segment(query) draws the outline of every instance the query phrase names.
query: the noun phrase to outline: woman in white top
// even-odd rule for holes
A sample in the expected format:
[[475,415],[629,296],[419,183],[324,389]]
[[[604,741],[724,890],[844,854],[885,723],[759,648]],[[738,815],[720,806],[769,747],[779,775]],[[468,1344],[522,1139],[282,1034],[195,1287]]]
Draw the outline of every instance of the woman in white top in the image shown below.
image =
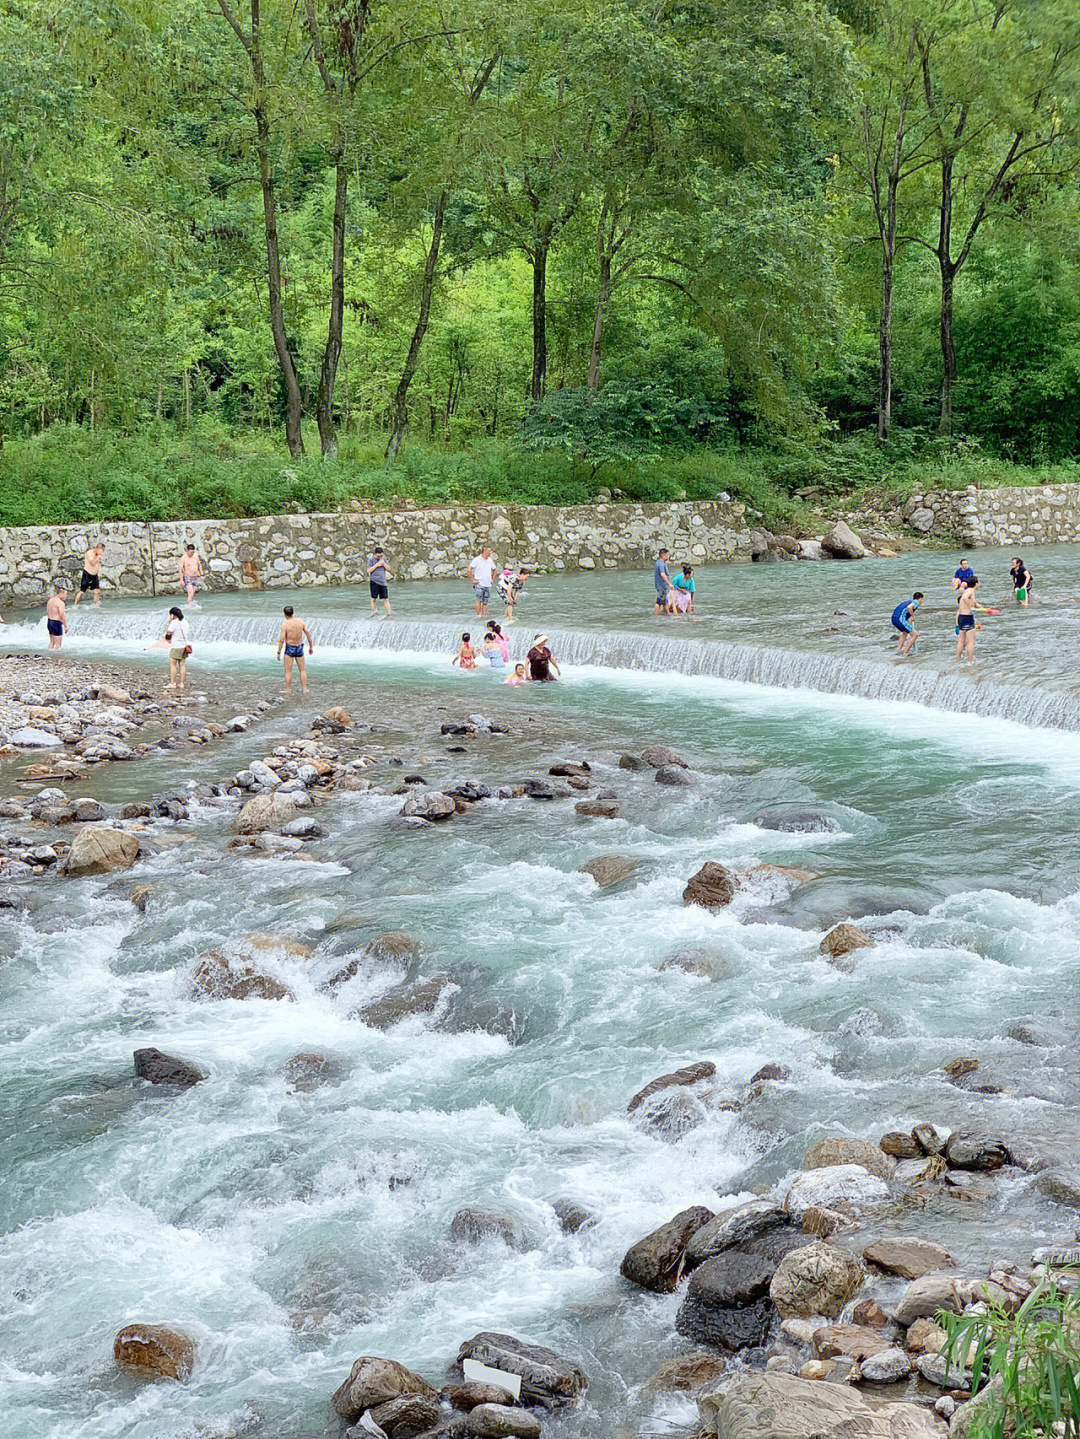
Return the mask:
[[186,672],[186,660],[191,651],[190,629],[180,608],[174,606],[170,609],[165,638],[169,646],[170,681],[165,688],[183,691]]

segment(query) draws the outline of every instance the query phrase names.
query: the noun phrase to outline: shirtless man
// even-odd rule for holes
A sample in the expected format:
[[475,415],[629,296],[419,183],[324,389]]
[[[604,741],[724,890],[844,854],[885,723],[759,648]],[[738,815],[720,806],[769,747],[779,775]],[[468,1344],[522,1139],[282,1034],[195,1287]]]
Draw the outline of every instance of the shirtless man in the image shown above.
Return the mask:
[[188,543],[179,563],[179,582],[186,592],[189,605],[195,603],[195,592],[204,588],[203,570],[201,559],[193,543]]
[[78,607],[82,597],[88,591],[93,591],[94,605],[100,605],[100,569],[105,547],[104,543],[100,541],[85,551],[83,562],[83,568],[78,591],[75,597],[74,606]]
[[977,603],[978,578],[974,576],[971,580],[965,581],[961,590],[957,613],[957,641],[955,659],[960,663],[966,651],[968,665],[973,665],[975,661],[976,627],[975,612],[977,608],[981,608]]
[[313,642],[311,634],[304,622],[295,617],[293,607],[288,605],[283,608],[284,620],[280,630],[277,648],[277,659],[281,661],[284,648],[285,693],[292,693],[292,668],[295,659],[299,673],[303,692],[308,693],[304,655],[304,640],[307,640],[309,657],[313,652]]
[[48,649],[57,651],[61,650],[63,635],[68,629],[65,604],[67,592],[66,586],[60,584],[47,602],[46,609],[47,630],[49,636]]

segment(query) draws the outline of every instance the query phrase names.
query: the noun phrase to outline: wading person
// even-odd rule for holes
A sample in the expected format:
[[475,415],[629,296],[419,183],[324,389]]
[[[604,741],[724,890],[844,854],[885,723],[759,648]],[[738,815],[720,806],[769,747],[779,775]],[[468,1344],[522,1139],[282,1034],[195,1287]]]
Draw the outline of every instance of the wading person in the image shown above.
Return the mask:
[[474,591],[476,616],[486,619],[496,563],[490,546],[484,545],[479,554],[472,560],[467,568],[467,572]]
[[67,631],[66,608],[67,587],[59,584],[54,593],[46,603],[46,625],[49,638],[48,649],[58,651],[62,648],[63,635]]
[[974,572],[966,555],[961,555],[959,566],[955,572],[952,582],[952,588],[956,592],[958,600],[964,585],[975,577]]
[[668,570],[669,551],[665,548],[660,548],[654,567],[655,604],[654,611],[656,615],[671,611],[671,596],[673,585]]
[[527,568],[522,568],[517,574],[509,580],[503,596],[505,601],[504,622],[509,624],[514,623],[514,610],[523,589],[528,580],[530,572]]
[[94,604],[100,605],[100,570],[105,548],[105,544],[100,541],[85,551],[79,586],[74,602],[74,607],[78,607],[82,597],[87,591],[92,591]]
[[186,677],[186,662],[192,651],[190,629],[181,609],[175,606],[170,608],[168,621],[165,633],[165,640],[168,646],[170,675],[170,679],[165,689],[183,691]]
[[899,631],[897,654],[904,657],[911,652],[917,642],[918,634],[914,624],[914,616],[924,597],[923,592],[914,592],[912,599],[901,602],[892,612],[891,621],[893,628]]
[[202,590],[205,586],[202,562],[193,543],[188,543],[179,563],[179,583],[186,593],[189,605],[195,603],[196,590]]
[[389,597],[388,583],[392,575],[386,563],[384,550],[377,546],[369,558],[367,567],[372,615],[377,614],[377,602],[381,600],[384,606],[386,616],[390,617],[392,613]]
[[292,605],[286,605],[283,610],[284,619],[280,629],[277,647],[277,658],[280,663],[284,652],[284,676],[286,693],[292,693],[292,672],[294,660],[300,676],[303,693],[308,693],[309,687],[307,682],[304,655],[304,641],[307,640],[309,657],[313,652],[313,639],[305,623],[295,617]]
[[536,636],[527,656],[530,682],[551,682],[561,677],[561,671],[550,650],[548,637],[542,634]]
[[687,614],[693,613],[696,588],[692,566],[684,563],[681,568],[681,572],[676,575],[672,584],[671,598],[677,612]]
[[970,581],[966,582],[961,592],[957,616],[957,641],[955,658],[959,663],[966,651],[968,665],[974,664],[975,658],[976,630],[975,611],[977,607],[977,593],[979,582],[974,576]]
[[470,632],[464,632],[461,637],[461,641],[452,663],[462,671],[471,671],[476,669],[476,651],[471,642]]
[[1032,581],[1030,573],[1020,557],[1014,557],[1010,567],[1010,575],[1013,586],[1015,598],[1020,605],[1025,607],[1029,605]]

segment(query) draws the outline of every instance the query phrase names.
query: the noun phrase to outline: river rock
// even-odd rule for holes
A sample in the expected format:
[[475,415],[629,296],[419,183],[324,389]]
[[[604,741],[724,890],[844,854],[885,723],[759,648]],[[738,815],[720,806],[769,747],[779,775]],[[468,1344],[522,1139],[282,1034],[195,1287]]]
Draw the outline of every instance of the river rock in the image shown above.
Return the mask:
[[692,1274],[685,1297],[676,1317],[675,1326],[678,1333],[694,1341],[733,1351],[763,1344],[773,1315],[768,1290],[776,1266],[760,1256],[730,1251],[702,1263]]
[[704,1122],[707,1116],[704,1104],[687,1089],[674,1087],[652,1096],[642,1104],[637,1112],[637,1121],[640,1127],[667,1143],[676,1143],[692,1130]]
[[464,1207],[455,1214],[450,1224],[450,1234],[453,1239],[474,1244],[478,1244],[489,1238],[497,1238],[512,1248],[515,1243],[515,1233],[512,1221],[506,1217],[480,1207]]
[[408,1017],[431,1014],[437,1009],[444,994],[453,982],[448,974],[442,973],[429,978],[395,986],[353,1012],[353,1016],[373,1029],[386,1030]]
[[835,832],[840,828],[833,818],[818,811],[787,808],[775,808],[761,812],[755,817],[754,824],[759,828],[781,832],[800,833],[822,833]]
[[588,817],[616,818],[619,813],[619,806],[617,798],[612,791],[601,791],[593,799],[577,802],[574,807],[577,814]]
[[712,980],[723,978],[729,964],[724,955],[718,950],[705,946],[688,946],[676,950],[666,956],[660,965],[661,972],[676,970],[691,975]]
[[866,1263],[884,1272],[910,1280],[917,1279],[930,1272],[954,1267],[953,1258],[943,1247],[933,1242],[917,1238],[884,1238],[873,1242],[864,1248],[863,1257]]
[[706,862],[688,882],[683,893],[683,904],[700,906],[713,911],[726,906],[734,899],[737,888],[737,878],[726,866],[713,862]]
[[395,1361],[380,1357],[362,1356],[353,1363],[349,1376],[333,1395],[331,1403],[335,1413],[348,1423],[355,1423],[364,1411],[405,1395],[420,1395],[438,1403],[438,1394],[427,1381]]
[[644,1101],[660,1091],[673,1086],[689,1087],[716,1074],[716,1065],[710,1061],[698,1061],[650,1081],[632,1097],[627,1106],[627,1112],[634,1112]]
[[821,544],[824,551],[835,558],[844,559],[859,559],[867,557],[869,552],[864,544],[842,518],[836,522],[826,535],[822,537]]
[[934,1125],[925,1122],[915,1125],[911,1133],[914,1141],[920,1153],[928,1157],[933,1157],[944,1154],[946,1145],[946,1137],[941,1134]]
[[187,1089],[203,1081],[205,1076],[198,1068],[184,1060],[167,1054],[155,1048],[150,1047],[136,1050],[133,1057],[136,1076],[155,1085],[164,1085]]
[[254,835],[269,830],[277,830],[296,817],[300,809],[311,803],[310,797],[304,792],[281,794],[275,792],[256,794],[244,803],[237,818],[237,832],[241,835]]
[[570,1199],[558,1198],[552,1201],[552,1207],[561,1230],[565,1233],[574,1234],[595,1224],[596,1218],[587,1208]]
[[1080,1168],[1060,1166],[1043,1170],[1036,1179],[1035,1186],[1042,1195],[1056,1204],[1075,1209],[1080,1209]]
[[478,1381],[466,1381],[466,1382],[444,1386],[440,1395],[455,1409],[468,1412],[481,1404],[491,1404],[512,1405],[514,1401],[511,1392],[497,1385]]
[[911,1134],[900,1131],[891,1131],[883,1135],[879,1143],[883,1153],[897,1160],[918,1159],[923,1153]]
[[530,1344],[509,1335],[485,1331],[464,1342],[458,1351],[457,1362],[459,1369],[465,1358],[473,1358],[484,1364],[521,1377],[521,1401],[524,1405],[554,1408],[574,1403],[586,1389],[587,1381],[584,1371],[573,1361],[543,1346]]
[[148,1377],[182,1381],[187,1379],[193,1367],[195,1354],[193,1341],[183,1332],[163,1325],[132,1323],[121,1328],[115,1336],[113,1350],[115,1362],[119,1368]]
[[789,1227],[790,1219],[778,1203],[769,1199],[756,1199],[727,1210],[708,1220],[698,1227],[686,1245],[684,1263],[688,1270],[730,1249],[741,1247],[771,1231]]
[[363,952],[364,957],[381,963],[409,964],[419,956],[422,947],[420,941],[410,934],[400,931],[391,931],[378,934],[365,944]]
[[670,765],[658,767],[654,775],[654,782],[669,787],[689,787],[693,786],[693,781],[686,768]]
[[876,1354],[889,1347],[879,1330],[850,1323],[824,1326],[816,1330],[813,1337],[814,1353],[820,1358],[846,1357],[859,1362],[869,1355]]
[[888,1384],[899,1382],[907,1378],[911,1370],[911,1358],[904,1350],[894,1346],[890,1346],[860,1360],[860,1369],[863,1380],[872,1383]]
[[914,1404],[901,1403],[871,1406],[848,1386],[810,1380],[775,1372],[752,1372],[724,1391],[705,1395],[698,1400],[705,1435],[723,1439],[820,1439],[824,1436],[847,1436],[851,1439],[941,1439],[940,1428],[932,1413]]
[[853,1307],[852,1314],[852,1322],[861,1326],[877,1329],[884,1329],[889,1325],[890,1321],[888,1316],[874,1299],[868,1298],[862,1300]]
[[387,1439],[410,1439],[432,1429],[440,1419],[441,1411],[438,1399],[422,1393],[413,1393],[399,1396],[369,1409],[366,1414],[387,1435]]
[[823,1241],[815,1241],[790,1252],[780,1260],[770,1286],[770,1295],[781,1317],[819,1315],[830,1318],[836,1317],[862,1284],[864,1276],[861,1266],[851,1256]]
[[915,1366],[923,1379],[943,1389],[960,1390],[971,1390],[971,1374],[960,1367],[948,1364],[943,1354],[925,1353],[916,1357]]
[[961,1313],[971,1291],[971,1286],[962,1282],[957,1276],[940,1272],[931,1272],[908,1284],[894,1310],[893,1316],[896,1323],[906,1328],[918,1319],[930,1319],[940,1311]]
[[838,1208],[854,1212],[884,1202],[891,1197],[888,1184],[859,1165],[836,1165],[805,1172],[797,1176],[787,1192],[784,1205],[793,1218],[800,1220],[809,1208],[828,1209]]
[[646,1388],[657,1393],[680,1393],[693,1394],[718,1381],[724,1370],[727,1362],[723,1356],[712,1350],[703,1350],[684,1355],[679,1355],[663,1364],[649,1377]]
[[627,881],[641,866],[641,859],[617,854],[604,854],[581,865],[579,871],[592,877],[599,888],[613,888]]
[[90,797],[82,797],[74,800],[74,819],[80,823],[94,823],[102,821],[106,818],[106,808],[98,801]]
[[643,759],[629,753],[623,753],[618,760],[618,768],[633,772],[640,772],[648,767]]
[[341,1062],[333,1055],[320,1051],[301,1051],[291,1056],[286,1065],[285,1072],[287,1083],[294,1092],[309,1092],[324,1084],[341,1077]]
[[819,951],[833,960],[865,947],[873,946],[873,939],[853,924],[843,922],[836,925],[825,934],[819,945]]
[[917,1318],[908,1327],[903,1341],[908,1352],[915,1354],[940,1352],[949,1341],[945,1330],[928,1318]]
[[1016,1021],[1006,1029],[1007,1036],[1020,1043],[1031,1046],[1048,1048],[1062,1046],[1071,1042],[1072,1036],[1064,1026],[1050,1022],[1035,1020]]
[[72,877],[104,874],[130,867],[138,857],[140,848],[137,836],[106,825],[85,825],[74,837],[64,865],[65,873]]
[[438,791],[424,791],[410,794],[399,812],[404,818],[422,819],[428,822],[440,822],[450,819],[457,810],[452,796]]
[[477,1439],[539,1439],[541,1428],[540,1420],[523,1407],[486,1403],[472,1409],[468,1417],[466,1432]]
[[712,1212],[705,1207],[693,1207],[682,1211],[669,1221],[635,1243],[625,1254],[620,1269],[624,1278],[645,1289],[660,1293],[674,1292],[683,1271],[683,1256],[685,1248],[692,1237],[713,1219]]
[[667,746],[660,744],[646,746],[641,753],[641,759],[650,767],[657,769],[668,767],[680,768],[684,769],[689,768],[688,762],[678,753]]
[[258,998],[268,1000],[295,999],[291,989],[280,980],[268,973],[247,957],[218,950],[211,950],[200,957],[191,976],[189,991],[192,998],[217,1000]]
[[889,1180],[895,1166],[878,1146],[864,1140],[845,1137],[821,1139],[807,1151],[803,1163],[804,1170],[810,1171],[838,1165],[858,1165],[882,1179]]
[[7,738],[9,743],[20,748],[48,748],[63,745],[63,739],[58,734],[31,726],[24,726],[12,731]]
[[947,1163],[954,1168],[983,1172],[994,1171],[1009,1163],[1011,1159],[1007,1143],[999,1136],[977,1131],[954,1131],[949,1137],[945,1145],[945,1155]]

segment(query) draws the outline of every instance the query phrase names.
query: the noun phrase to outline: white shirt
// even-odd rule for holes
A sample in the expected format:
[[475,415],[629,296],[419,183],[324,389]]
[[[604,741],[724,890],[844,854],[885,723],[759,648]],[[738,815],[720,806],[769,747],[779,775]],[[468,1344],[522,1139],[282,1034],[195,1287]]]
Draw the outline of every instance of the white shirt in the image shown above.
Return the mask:
[[172,617],[166,631],[166,637],[171,643],[174,648],[185,647],[190,644],[190,630],[186,620],[178,620]]
[[496,564],[494,557],[485,558],[480,554],[469,563],[474,577],[474,583],[482,587],[490,588]]

